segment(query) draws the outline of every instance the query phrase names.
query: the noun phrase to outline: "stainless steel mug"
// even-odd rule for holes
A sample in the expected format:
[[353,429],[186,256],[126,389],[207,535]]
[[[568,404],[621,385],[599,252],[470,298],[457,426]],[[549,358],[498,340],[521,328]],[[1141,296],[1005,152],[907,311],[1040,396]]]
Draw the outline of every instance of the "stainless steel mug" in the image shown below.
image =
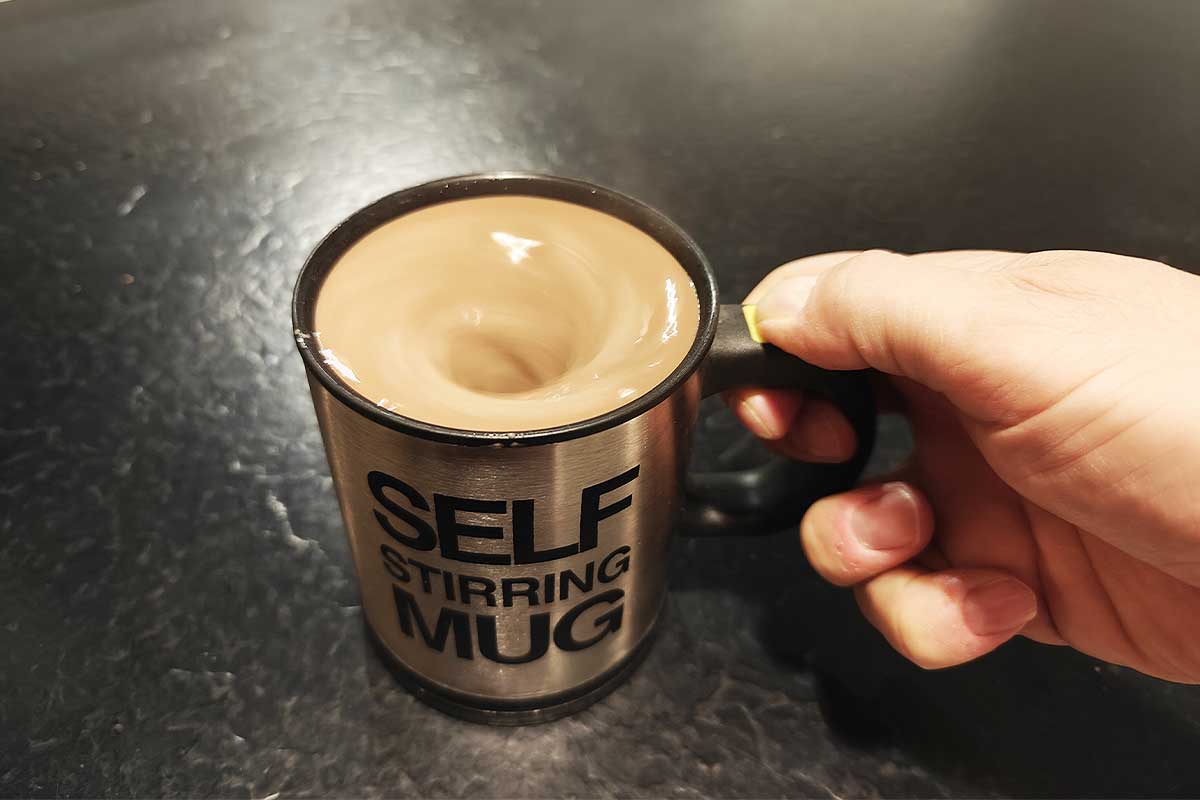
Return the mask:
[[[589,183],[548,176],[502,173],[444,179],[392,194],[349,216],[318,245],[300,272],[293,297],[293,322],[357,570],[367,625],[393,670],[418,696],[441,709],[476,721],[510,724],[547,720],[575,711],[600,698],[629,673],[648,643],[665,599],[668,545],[682,510],[689,533],[773,530],[798,518],[813,499],[853,484],[873,444],[876,414],[862,374],[825,372],[754,340],[740,306],[719,306],[712,269],[693,240],[665,216],[636,200]],[[598,209],[640,228],[661,243],[689,273],[699,295],[699,331],[684,361],[655,389],[602,416],[558,427],[517,434],[447,429],[392,413],[354,393],[323,360],[311,337],[316,298],[324,278],[348,247],[377,226],[422,206],[469,197],[500,194],[548,197]],[[685,475],[700,397],[740,385],[803,387],[836,401],[858,431],[858,453],[843,465],[809,465],[781,460],[750,472]]]

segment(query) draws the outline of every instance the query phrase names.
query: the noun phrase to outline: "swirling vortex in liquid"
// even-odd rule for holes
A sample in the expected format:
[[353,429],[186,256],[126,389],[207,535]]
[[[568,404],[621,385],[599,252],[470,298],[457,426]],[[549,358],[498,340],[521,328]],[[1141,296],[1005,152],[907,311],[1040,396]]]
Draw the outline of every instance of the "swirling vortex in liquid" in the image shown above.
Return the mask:
[[391,411],[426,422],[466,430],[517,432],[582,421],[613,410],[648,392],[670,374],[690,349],[698,329],[699,306],[694,285],[679,263],[650,235],[603,212],[561,201],[528,196],[491,196],[452,201],[423,208],[384,224],[355,243],[332,268],[318,294],[313,335],[326,364],[359,394]]

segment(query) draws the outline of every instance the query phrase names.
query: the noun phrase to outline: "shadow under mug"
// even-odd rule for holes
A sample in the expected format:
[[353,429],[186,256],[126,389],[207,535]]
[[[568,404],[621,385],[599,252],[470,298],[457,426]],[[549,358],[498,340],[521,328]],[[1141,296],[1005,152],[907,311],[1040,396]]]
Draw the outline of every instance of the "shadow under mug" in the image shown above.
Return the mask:
[[[852,486],[873,447],[876,419],[870,388],[863,373],[824,371],[754,340],[740,305],[719,305],[714,275],[702,251],[686,233],[658,211],[622,194],[585,182],[542,175],[495,173],[438,180],[389,195],[348,217],[318,245],[301,270],[293,296],[293,322],[357,571],[368,630],[395,675],[417,696],[444,711],[475,721],[509,725],[545,721],[576,711],[599,699],[629,674],[648,645],[666,596],[668,544],[675,527],[692,534],[767,533],[799,520],[812,500]],[[325,363],[312,337],[315,306],[322,282],[344,252],[373,229],[408,212],[436,203],[489,195],[539,196],[578,204],[615,216],[651,235],[683,266],[696,287],[700,309],[698,333],[678,368],[651,391],[601,416],[552,428],[516,433],[461,431],[399,416],[358,395]],[[738,386],[798,387],[835,402],[857,432],[857,453],[846,463],[813,465],[779,459],[751,471],[685,474],[700,397]]]

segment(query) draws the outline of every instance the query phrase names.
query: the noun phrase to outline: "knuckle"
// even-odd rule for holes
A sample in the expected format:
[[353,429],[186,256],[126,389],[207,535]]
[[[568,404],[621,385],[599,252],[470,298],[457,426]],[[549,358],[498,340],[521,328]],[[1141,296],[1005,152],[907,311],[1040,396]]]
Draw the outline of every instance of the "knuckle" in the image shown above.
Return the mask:
[[1124,282],[1130,262],[1139,262],[1139,260],[1113,254],[1060,250],[1037,252],[1023,255],[1012,262],[999,273],[1013,286],[1020,290],[1046,296],[1075,301],[1090,301],[1110,297],[1113,292],[1113,281]]
[[879,286],[881,281],[889,277],[907,261],[905,257],[887,250],[868,250],[855,257],[848,260],[830,270],[835,275],[839,276],[849,288],[870,289]]
[[826,301],[857,350],[870,364],[890,363],[894,360],[889,345],[891,335],[886,324],[880,321],[885,317],[879,313],[894,298],[888,288],[894,284],[896,272],[904,268],[908,258],[885,250],[869,250],[831,269],[826,277],[827,285],[823,287]]
[[1062,260],[1056,253],[1046,252],[1029,254],[1018,259],[1000,273],[1011,285],[1020,290],[1043,294],[1073,296],[1075,280],[1067,275]]

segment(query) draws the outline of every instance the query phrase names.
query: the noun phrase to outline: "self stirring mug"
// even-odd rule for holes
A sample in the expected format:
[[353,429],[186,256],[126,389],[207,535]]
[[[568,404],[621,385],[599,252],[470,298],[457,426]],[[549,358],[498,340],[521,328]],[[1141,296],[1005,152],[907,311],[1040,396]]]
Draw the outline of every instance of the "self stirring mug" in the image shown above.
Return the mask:
[[[300,273],[293,296],[293,322],[358,574],[367,627],[394,673],[421,699],[447,712],[476,721],[515,724],[548,720],[576,711],[602,697],[630,673],[648,644],[665,599],[668,544],[682,513],[691,534],[774,530],[798,519],[813,499],[853,485],[875,441],[875,408],[862,373],[824,371],[756,340],[752,322],[738,305],[719,305],[713,272],[697,244],[671,220],[641,202],[589,183],[549,176],[502,173],[442,179],[390,195],[349,216],[317,246]],[[353,392],[309,345],[317,296],[324,278],[346,250],[369,231],[401,215],[434,203],[502,193],[550,198],[590,207],[622,219],[651,235],[677,259],[695,284],[700,307],[699,330],[687,355],[672,373],[651,391],[601,416],[558,427],[510,434],[444,428],[392,413]],[[857,430],[857,453],[843,464],[815,465],[778,460],[750,472],[685,475],[700,398],[735,386],[799,387],[834,401]]]

